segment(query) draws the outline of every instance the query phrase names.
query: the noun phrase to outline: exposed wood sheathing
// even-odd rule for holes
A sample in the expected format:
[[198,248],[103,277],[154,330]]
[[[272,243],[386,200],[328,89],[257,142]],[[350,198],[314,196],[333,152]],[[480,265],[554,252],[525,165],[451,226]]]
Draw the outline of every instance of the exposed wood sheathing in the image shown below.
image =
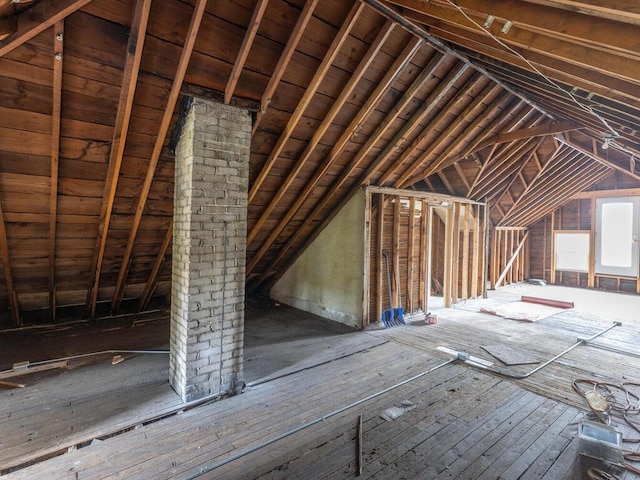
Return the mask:
[[[0,4],[0,234],[2,266],[0,301],[2,326],[16,325],[40,308],[48,319],[74,304],[91,315],[144,306],[169,291],[174,169],[169,140],[183,94],[199,95],[252,110],[255,115],[251,155],[247,269],[249,286],[257,289],[273,285],[363,184],[410,188],[467,197],[490,204],[489,223],[501,227],[527,228],[612,172],[638,179],[636,159],[640,154],[640,57],[636,33],[640,11],[627,2],[599,7],[590,2],[546,1],[446,1],[231,0],[220,2],[117,0],[53,0]],[[617,133],[613,148],[601,149],[604,133]],[[484,30],[470,21],[483,24],[491,14],[496,20]]]

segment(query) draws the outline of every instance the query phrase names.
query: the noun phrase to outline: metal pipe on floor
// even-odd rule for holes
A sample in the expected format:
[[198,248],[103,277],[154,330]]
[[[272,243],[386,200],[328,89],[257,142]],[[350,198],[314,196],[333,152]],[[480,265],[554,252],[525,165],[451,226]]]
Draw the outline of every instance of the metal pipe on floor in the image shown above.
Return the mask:
[[359,405],[424,376],[430,373],[454,362],[456,359],[454,358],[439,364],[427,370],[366,397],[356,401],[315,419],[293,428],[261,443],[231,456],[221,461],[209,466],[202,467],[199,471],[184,478],[184,480],[193,480],[205,474],[265,447],[307,428],[311,426],[324,421],[349,409]]
[[[592,340],[600,336],[614,328],[623,324],[620,322],[614,322],[611,326],[586,339],[579,339],[576,343],[571,346],[526,374],[516,374],[502,369],[490,367],[473,362],[472,365],[478,368],[504,376],[515,379],[525,379],[547,366],[579,346],[588,344]],[[466,355],[458,353],[458,359],[459,359],[466,363],[468,359]]]

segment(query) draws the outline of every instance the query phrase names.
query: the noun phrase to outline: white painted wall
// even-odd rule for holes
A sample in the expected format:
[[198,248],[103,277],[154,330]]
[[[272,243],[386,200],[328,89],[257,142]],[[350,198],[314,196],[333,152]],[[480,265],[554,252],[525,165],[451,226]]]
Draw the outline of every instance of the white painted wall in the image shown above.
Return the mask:
[[355,327],[362,327],[362,303],[363,299],[365,195],[361,189],[349,202],[272,288],[271,295],[277,301],[340,323]]

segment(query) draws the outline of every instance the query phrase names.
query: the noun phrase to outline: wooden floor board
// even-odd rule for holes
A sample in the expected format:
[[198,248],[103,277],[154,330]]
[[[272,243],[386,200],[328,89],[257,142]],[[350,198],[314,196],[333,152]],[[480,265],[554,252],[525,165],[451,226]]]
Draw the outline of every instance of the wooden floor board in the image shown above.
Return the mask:
[[[6,480],[87,478],[180,479],[252,448],[257,450],[198,477],[202,479],[344,479],[355,477],[357,420],[363,414],[363,479],[423,478],[428,479],[583,479],[588,467],[600,462],[578,455],[576,434],[578,422],[588,414],[586,400],[571,388],[573,378],[593,378],[609,382],[640,381],[640,358],[582,345],[526,379],[516,380],[455,362],[259,449],[260,444],[446,361],[449,357],[436,349],[441,345],[484,358],[511,372],[528,372],[537,365],[507,367],[480,348],[484,345],[504,344],[544,361],[577,342],[577,337],[587,337],[611,325],[609,320],[569,310],[534,323],[518,322],[478,313],[482,301],[498,305],[505,298],[494,298],[437,311],[437,325],[408,326],[362,332],[333,332],[315,318],[305,339],[280,320],[282,309],[267,324],[273,328],[272,338],[255,323],[250,327],[258,348],[247,353],[252,362],[268,362],[268,355],[289,347],[297,351],[252,371],[257,383],[241,395],[197,407],[7,474]],[[110,432],[120,424],[136,425],[151,411],[164,408],[163,395],[174,395],[167,383],[167,364],[141,355],[114,367],[107,360],[34,376],[25,389],[0,391],[6,402],[0,402],[0,471],[11,457],[35,455],[74,441],[76,433]],[[632,352],[640,342],[640,322],[628,321],[597,339],[599,343]],[[384,410],[408,399],[414,407],[390,422],[379,417]],[[109,377],[118,372],[126,377]]]

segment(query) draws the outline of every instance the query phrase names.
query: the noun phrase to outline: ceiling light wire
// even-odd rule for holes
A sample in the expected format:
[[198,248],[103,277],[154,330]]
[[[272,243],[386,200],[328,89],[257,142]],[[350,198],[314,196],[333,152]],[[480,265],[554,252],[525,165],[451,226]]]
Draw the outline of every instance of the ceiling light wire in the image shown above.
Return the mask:
[[[497,37],[467,14],[462,7],[450,0],[445,1],[454,7],[466,18],[472,23],[483,31],[487,33],[492,39],[525,62],[531,69],[543,78],[554,87],[566,95],[577,105],[582,109],[589,113],[600,121],[605,127],[608,130],[617,137],[619,136],[618,132],[612,127],[606,119],[589,106],[582,103],[570,91],[566,91],[562,86],[541,71],[529,60],[523,55]],[[613,141],[608,144],[613,147],[624,151],[627,153],[631,153]]]

